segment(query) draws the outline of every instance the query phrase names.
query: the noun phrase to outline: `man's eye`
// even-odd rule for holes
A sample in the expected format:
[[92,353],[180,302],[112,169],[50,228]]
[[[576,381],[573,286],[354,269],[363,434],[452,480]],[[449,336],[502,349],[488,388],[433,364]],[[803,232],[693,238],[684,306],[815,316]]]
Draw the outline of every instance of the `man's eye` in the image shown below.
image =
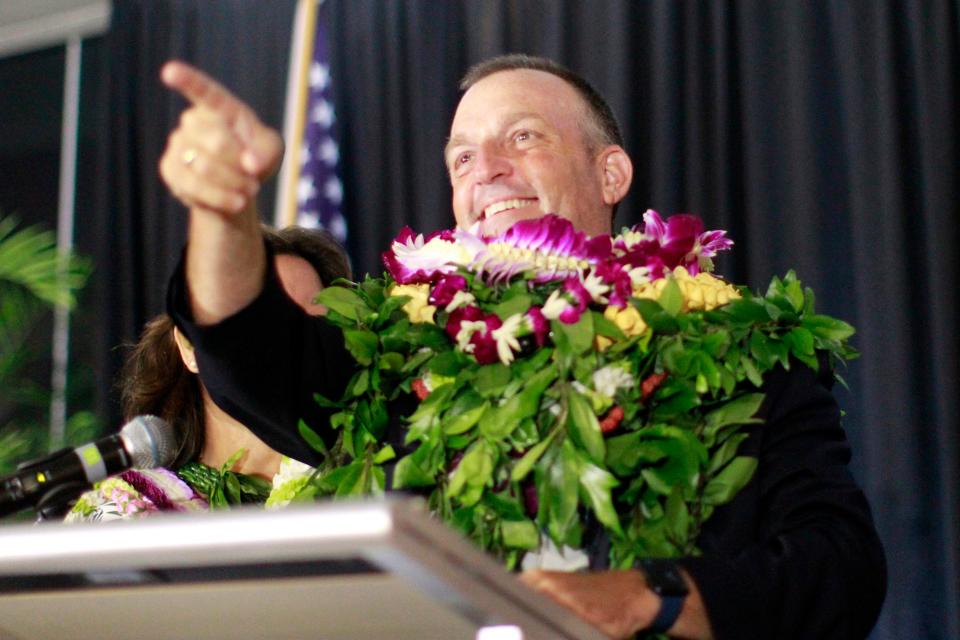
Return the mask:
[[462,166],[469,162],[472,158],[472,154],[468,152],[463,152],[457,156],[454,162],[455,166]]
[[515,142],[524,142],[532,138],[532,136],[530,132],[526,130],[521,130],[514,133],[513,138]]

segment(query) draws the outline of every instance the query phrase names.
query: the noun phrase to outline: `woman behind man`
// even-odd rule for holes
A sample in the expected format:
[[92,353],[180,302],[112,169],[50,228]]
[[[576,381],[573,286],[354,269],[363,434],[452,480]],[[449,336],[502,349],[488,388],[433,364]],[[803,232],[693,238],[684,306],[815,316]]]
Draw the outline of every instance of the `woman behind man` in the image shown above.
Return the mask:
[[[67,516],[66,521],[100,521],[141,516],[157,511],[193,511],[207,509],[210,503],[280,501],[289,493],[289,486],[310,471],[306,465],[282,456],[215,404],[200,381],[196,358],[188,340],[176,329],[169,315],[163,314],[148,322],[140,339],[131,352],[120,375],[124,418],[147,414],[157,415],[176,427],[179,448],[172,469],[130,470],[105,480],[83,495]],[[286,294],[311,315],[322,315],[326,309],[312,302],[318,291],[338,278],[351,278],[349,260],[341,247],[325,232],[294,227],[276,231],[263,227],[264,239],[274,257],[277,274]]]

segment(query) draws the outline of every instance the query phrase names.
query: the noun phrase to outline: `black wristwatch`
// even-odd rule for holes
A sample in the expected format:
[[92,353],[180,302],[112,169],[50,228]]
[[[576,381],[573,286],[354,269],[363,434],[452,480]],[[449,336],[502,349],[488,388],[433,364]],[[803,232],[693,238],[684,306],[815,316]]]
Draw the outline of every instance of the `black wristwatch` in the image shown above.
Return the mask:
[[678,566],[675,561],[666,559],[642,559],[637,564],[637,568],[643,572],[649,588],[661,598],[661,606],[656,617],[644,632],[649,633],[665,633],[676,621],[681,611],[683,603],[689,591]]

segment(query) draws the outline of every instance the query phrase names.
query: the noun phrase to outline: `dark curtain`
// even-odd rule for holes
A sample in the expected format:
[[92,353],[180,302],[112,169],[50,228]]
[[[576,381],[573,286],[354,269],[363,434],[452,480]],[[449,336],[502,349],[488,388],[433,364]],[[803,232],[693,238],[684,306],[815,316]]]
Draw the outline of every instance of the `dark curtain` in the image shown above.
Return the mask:
[[[838,390],[855,454],[853,469],[871,500],[890,563],[890,588],[875,638],[960,638],[960,501],[958,497],[958,342],[956,336],[958,244],[960,5],[957,0],[728,2],[529,1],[326,0],[319,12],[329,31],[350,248],[358,272],[380,269],[379,255],[404,223],[424,232],[450,225],[450,197],[441,152],[458,96],[455,83],[470,64],[503,52],[548,55],[584,74],[606,95],[621,120],[635,167],[634,186],[618,217],[619,224],[634,224],[648,207],[666,213],[697,211],[711,227],[727,227],[738,244],[733,255],[718,262],[722,273],[758,288],[791,267],[818,293],[819,310],[855,323],[862,357],[843,372],[851,391]],[[164,193],[155,176],[156,161],[181,105],[156,82],[160,61],[175,55],[193,60],[223,80],[274,124],[280,122],[292,2],[131,2],[118,2],[111,39],[107,158],[101,183],[105,206],[96,214],[103,292],[103,353],[121,337],[131,337],[145,318],[160,310],[165,277],[178,253],[183,234],[182,212]],[[101,365],[105,381],[115,369],[116,356]]]
[[[114,4],[111,28],[105,39],[100,65],[104,69],[98,113],[101,143],[93,211],[77,213],[77,250],[94,257],[95,268],[86,305],[74,325],[74,341],[93,340],[92,361],[98,388],[97,411],[110,424],[120,423],[116,378],[124,353],[120,345],[135,342],[146,320],[163,311],[166,282],[185,242],[185,210],[169,196],[159,179],[157,167],[169,132],[174,128],[186,101],[164,88],[158,77],[163,62],[174,57],[198,65],[249,102],[265,122],[278,129],[282,127],[289,49],[296,0],[208,2],[193,0],[119,0]],[[276,189],[271,182],[258,198],[262,209],[270,212]]]

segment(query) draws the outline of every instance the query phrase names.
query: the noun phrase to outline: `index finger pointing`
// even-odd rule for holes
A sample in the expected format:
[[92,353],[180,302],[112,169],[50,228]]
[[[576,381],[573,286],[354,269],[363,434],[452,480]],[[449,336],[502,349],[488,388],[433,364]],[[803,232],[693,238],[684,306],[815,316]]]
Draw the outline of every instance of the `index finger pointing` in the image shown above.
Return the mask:
[[233,124],[240,116],[245,114],[250,110],[245,104],[212,78],[198,69],[186,63],[179,61],[170,61],[164,65],[161,71],[161,78],[165,85],[181,94],[194,105],[205,107],[217,113],[226,119],[229,124]]

